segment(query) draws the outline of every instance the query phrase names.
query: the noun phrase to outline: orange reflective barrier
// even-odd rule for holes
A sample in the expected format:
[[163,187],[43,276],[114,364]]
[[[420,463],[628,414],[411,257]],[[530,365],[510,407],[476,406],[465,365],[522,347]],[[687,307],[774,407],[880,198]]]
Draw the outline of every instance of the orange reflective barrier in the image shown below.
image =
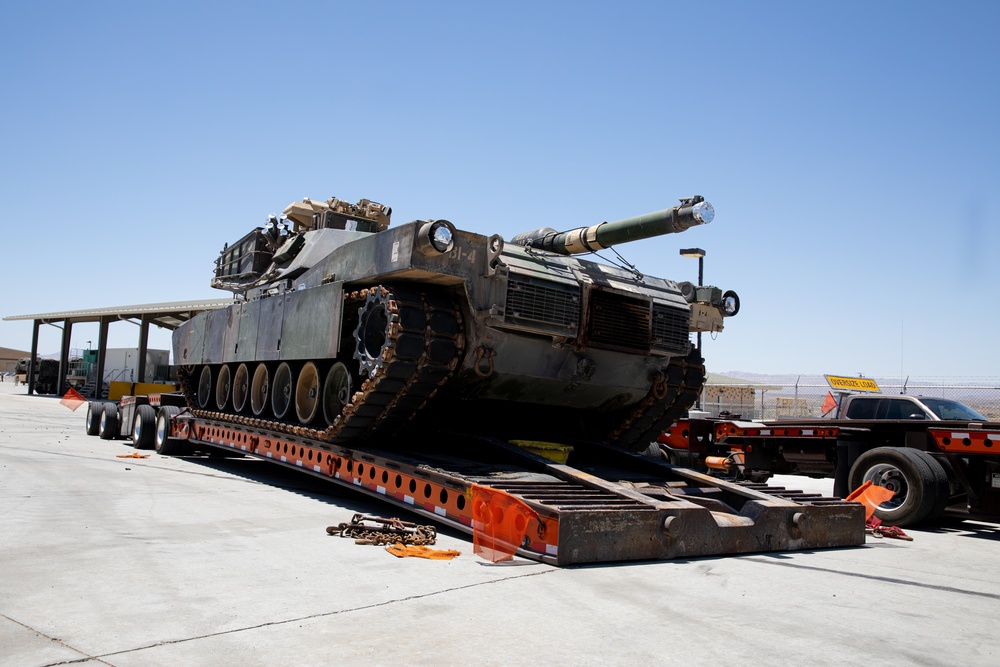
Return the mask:
[[859,502],[865,506],[866,516],[866,521],[871,518],[874,512],[880,505],[893,497],[895,492],[880,486],[874,485],[869,481],[867,481],[851,493],[845,500]]
[[472,506],[474,553],[488,561],[495,562],[510,560],[524,541],[528,522],[538,518],[538,514],[522,501],[502,491],[474,484],[470,486]]

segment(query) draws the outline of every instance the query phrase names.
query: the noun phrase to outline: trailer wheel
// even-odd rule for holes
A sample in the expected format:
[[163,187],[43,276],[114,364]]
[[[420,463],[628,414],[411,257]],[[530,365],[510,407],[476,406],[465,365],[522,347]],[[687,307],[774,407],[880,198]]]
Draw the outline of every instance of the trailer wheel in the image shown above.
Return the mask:
[[[930,517],[940,502],[941,479],[943,478],[947,489],[947,479],[941,466],[928,455],[917,450],[905,448],[880,447],[870,450],[859,456],[851,469],[849,477],[850,488],[855,489],[868,481],[896,492],[894,497],[879,506],[873,514],[888,525],[906,526],[918,523]],[[946,489],[943,502],[948,502]]]
[[639,454],[651,458],[662,460],[665,458],[662,450],[658,442],[655,441],[650,443],[646,449],[640,451]]
[[174,456],[183,454],[185,450],[185,443],[170,437],[171,425],[172,419],[180,412],[180,408],[173,406],[162,406],[159,411],[156,418],[156,426],[154,442],[154,447],[157,453],[164,456]]
[[106,440],[112,440],[118,437],[119,423],[119,414],[117,405],[114,403],[105,403],[101,415],[99,427],[99,438]]
[[750,471],[746,478],[751,482],[761,484],[765,483],[772,477],[772,473],[767,471]]
[[156,425],[156,411],[149,405],[138,405],[133,422],[132,436],[133,446],[137,449],[152,449],[154,444]]
[[86,434],[91,436],[99,434],[101,417],[103,413],[103,403],[92,401],[88,403],[88,408],[86,418]]
[[950,481],[947,473],[943,465],[936,459],[928,453],[918,450],[912,450],[926,460],[935,478],[935,502],[930,512],[925,519],[925,521],[936,521],[941,517],[948,505],[951,495]]

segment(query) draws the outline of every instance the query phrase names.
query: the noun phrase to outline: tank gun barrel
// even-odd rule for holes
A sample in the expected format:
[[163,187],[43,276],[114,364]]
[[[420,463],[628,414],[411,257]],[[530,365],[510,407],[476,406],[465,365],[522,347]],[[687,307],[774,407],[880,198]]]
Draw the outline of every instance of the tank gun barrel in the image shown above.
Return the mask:
[[546,228],[520,234],[514,237],[510,242],[564,255],[589,253],[623,243],[667,234],[680,233],[693,226],[710,223],[714,217],[714,208],[703,197],[697,196],[681,199],[681,204],[665,210],[561,232]]

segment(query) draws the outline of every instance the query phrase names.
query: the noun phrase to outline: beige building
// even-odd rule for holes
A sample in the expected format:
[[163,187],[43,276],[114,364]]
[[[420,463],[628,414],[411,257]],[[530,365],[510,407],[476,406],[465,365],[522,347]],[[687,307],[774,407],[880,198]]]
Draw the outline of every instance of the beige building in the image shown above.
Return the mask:
[[0,347],[0,373],[13,372],[19,359],[30,357],[29,351],[18,350],[4,347]]
[[701,409],[716,417],[723,412],[741,416],[744,420],[762,419],[764,396],[768,390],[780,390],[780,386],[764,385],[750,381],[707,372],[706,382],[702,392],[701,401]]

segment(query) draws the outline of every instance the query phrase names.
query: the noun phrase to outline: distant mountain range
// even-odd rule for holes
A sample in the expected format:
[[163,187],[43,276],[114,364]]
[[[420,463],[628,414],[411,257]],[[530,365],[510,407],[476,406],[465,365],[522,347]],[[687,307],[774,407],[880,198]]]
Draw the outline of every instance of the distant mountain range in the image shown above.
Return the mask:
[[[985,387],[1000,388],[1000,378],[992,377],[921,377],[915,376],[905,377],[863,376],[874,381],[880,386],[898,388],[902,386],[965,387]],[[819,385],[828,386],[824,374],[772,374],[754,373],[742,371],[726,371],[715,374],[736,378],[757,384],[781,385],[793,387],[797,384],[801,386],[814,386]]]

